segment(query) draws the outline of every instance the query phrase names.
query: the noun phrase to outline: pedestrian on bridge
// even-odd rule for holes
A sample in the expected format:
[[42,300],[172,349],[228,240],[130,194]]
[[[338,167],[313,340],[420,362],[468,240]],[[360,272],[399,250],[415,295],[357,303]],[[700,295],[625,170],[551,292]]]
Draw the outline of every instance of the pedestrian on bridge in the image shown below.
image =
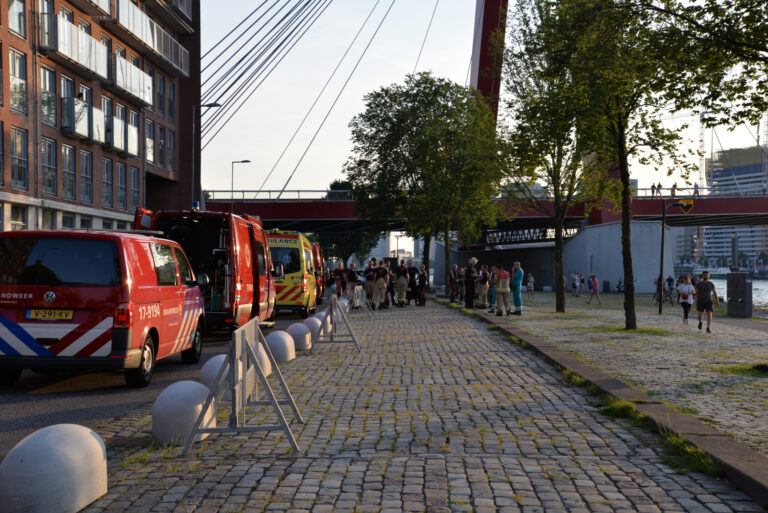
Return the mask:
[[524,272],[519,261],[513,263],[513,269],[511,283],[512,292],[515,309],[512,315],[522,315],[522,309],[521,288],[524,278]]
[[656,185],[654,184],[652,184],[651,189],[652,198],[656,196]]

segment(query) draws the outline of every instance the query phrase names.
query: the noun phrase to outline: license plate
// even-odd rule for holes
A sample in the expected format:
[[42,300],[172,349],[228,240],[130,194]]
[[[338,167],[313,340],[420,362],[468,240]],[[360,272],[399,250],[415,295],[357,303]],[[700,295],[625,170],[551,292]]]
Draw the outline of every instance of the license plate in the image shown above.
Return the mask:
[[61,320],[70,321],[73,319],[73,310],[54,310],[32,309],[27,311],[26,319],[31,320],[48,320],[57,321]]

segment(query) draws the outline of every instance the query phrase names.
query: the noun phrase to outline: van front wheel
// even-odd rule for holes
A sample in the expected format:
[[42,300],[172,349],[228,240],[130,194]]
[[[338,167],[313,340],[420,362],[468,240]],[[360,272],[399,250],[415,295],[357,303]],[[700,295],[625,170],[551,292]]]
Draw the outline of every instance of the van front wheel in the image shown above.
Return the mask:
[[193,341],[191,347],[181,352],[182,362],[186,364],[195,364],[200,361],[202,353],[202,328],[199,324],[193,334]]
[[140,364],[138,368],[129,370],[125,373],[125,379],[128,386],[136,388],[146,387],[151,381],[155,363],[154,344],[152,337],[149,334],[146,338],[142,352],[142,356]]

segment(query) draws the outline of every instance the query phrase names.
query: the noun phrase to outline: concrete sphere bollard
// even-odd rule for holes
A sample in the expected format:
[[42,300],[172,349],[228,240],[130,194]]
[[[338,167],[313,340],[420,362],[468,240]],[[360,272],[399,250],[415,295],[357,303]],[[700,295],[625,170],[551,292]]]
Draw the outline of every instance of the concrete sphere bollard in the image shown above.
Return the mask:
[[[184,444],[197,418],[200,413],[209,394],[209,388],[196,381],[185,380],[174,383],[163,390],[154,403],[152,409],[152,432],[159,445]],[[216,427],[215,404],[214,399],[205,415],[201,427]],[[200,441],[208,437],[207,432],[196,436],[194,441]]]
[[77,512],[107,493],[107,472],[106,451],[104,443],[98,434],[86,427],[73,424],[58,424],[43,428],[27,436],[10,451],[0,465],[0,509],[5,513],[25,512],[30,513]]
[[[213,390],[216,378],[222,366],[226,364],[227,358],[226,354],[220,354],[212,357],[204,364],[200,371],[199,379],[201,383],[205,385],[209,390]],[[252,365],[247,372],[246,381],[246,390],[249,395],[252,394],[257,384],[256,369]],[[231,392],[227,388],[222,397],[223,401],[231,401]],[[229,384],[229,372],[227,371],[224,376],[224,382]]]
[[322,321],[315,317],[311,317],[304,320],[303,323],[309,329],[312,343],[317,342],[320,335],[320,331],[322,326]]
[[293,339],[289,334],[284,331],[279,330],[271,333],[266,337],[266,341],[273,356],[278,363],[286,362],[295,359],[295,348]]
[[286,331],[294,340],[294,346],[296,350],[304,351],[311,349],[312,342],[310,330],[304,323],[295,323],[288,327]]
[[322,311],[315,314],[315,318],[319,319],[321,323],[321,329],[320,334],[326,334],[330,333],[331,329],[331,319],[329,315],[326,319],[326,311]]
[[260,365],[265,377],[270,376],[272,372],[272,368],[271,363],[265,350],[262,344],[257,344],[256,355]]

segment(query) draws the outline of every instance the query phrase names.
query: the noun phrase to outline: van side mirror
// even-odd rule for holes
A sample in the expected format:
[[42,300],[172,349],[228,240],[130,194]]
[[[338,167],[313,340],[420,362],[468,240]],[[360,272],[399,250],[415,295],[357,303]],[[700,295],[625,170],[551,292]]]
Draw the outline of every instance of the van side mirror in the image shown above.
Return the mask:
[[205,287],[209,285],[210,281],[209,276],[205,273],[200,273],[197,277],[197,284],[201,287]]
[[274,270],[274,278],[276,279],[280,279],[284,278],[284,267],[282,263],[275,263]]

